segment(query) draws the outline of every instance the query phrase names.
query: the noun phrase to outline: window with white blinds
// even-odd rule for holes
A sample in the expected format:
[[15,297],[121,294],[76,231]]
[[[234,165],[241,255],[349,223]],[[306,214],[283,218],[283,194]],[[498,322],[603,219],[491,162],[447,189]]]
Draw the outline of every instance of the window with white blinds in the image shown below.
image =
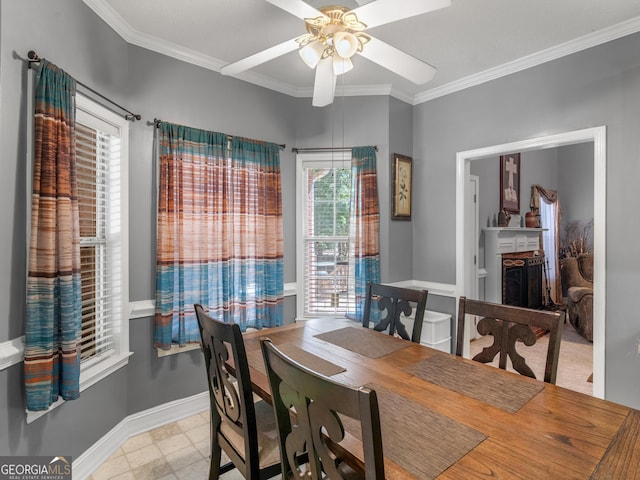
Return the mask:
[[298,155],[299,169],[298,186],[302,211],[298,218],[302,218],[302,230],[298,235],[298,249],[299,253],[298,278],[304,281],[298,296],[298,317],[309,317],[327,315],[341,315],[354,309],[354,279],[349,243],[349,219],[351,180],[350,155],[334,152],[329,154],[307,155]]
[[82,320],[81,385],[85,381],[94,382],[96,374],[101,377],[124,357],[128,357],[128,257],[127,253],[128,231],[128,204],[127,165],[128,122],[124,119],[85,97],[78,96],[76,115],[76,147],[77,181],[79,202],[82,298]]

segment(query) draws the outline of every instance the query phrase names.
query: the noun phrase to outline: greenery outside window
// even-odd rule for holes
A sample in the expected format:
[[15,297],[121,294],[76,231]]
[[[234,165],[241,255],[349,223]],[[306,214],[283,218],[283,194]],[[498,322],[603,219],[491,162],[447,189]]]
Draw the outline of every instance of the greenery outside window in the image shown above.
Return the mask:
[[298,253],[298,309],[297,314],[298,318],[306,318],[328,315],[342,315],[354,309],[354,293],[353,270],[350,253],[349,226],[351,179],[351,152],[330,152],[318,154],[301,154],[297,155],[298,167],[298,213],[297,218],[302,220],[298,233],[297,249]]

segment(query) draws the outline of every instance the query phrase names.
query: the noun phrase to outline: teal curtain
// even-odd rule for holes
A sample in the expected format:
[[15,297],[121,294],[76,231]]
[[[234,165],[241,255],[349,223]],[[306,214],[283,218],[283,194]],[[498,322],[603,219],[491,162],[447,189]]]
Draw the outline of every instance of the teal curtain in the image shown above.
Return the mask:
[[222,217],[225,203],[226,190],[218,186],[218,176],[228,167],[225,155],[227,140],[226,135],[169,123],[161,122],[159,134],[159,189],[157,223],[157,248],[154,344],[159,348],[168,349],[174,344],[182,345],[201,341],[194,310],[194,304],[208,305],[209,288],[224,290],[224,284],[216,280],[225,277],[226,266],[224,253],[219,242],[221,230],[216,220]]
[[370,146],[352,148],[352,181],[350,211],[350,242],[353,253],[355,278],[355,315],[351,314],[347,315],[361,322],[363,314],[367,287],[368,283],[380,283],[379,224],[380,219],[377,184],[375,147]]
[[25,385],[27,409],[34,411],[45,410],[61,396],[66,400],[79,398],[79,389],[82,315],[81,307],[80,237],[75,154],[75,80],[53,64],[42,59],[37,71],[35,89],[34,156],[31,224],[28,267],[24,362]]
[[234,211],[233,220],[233,251],[229,274],[231,287],[231,297],[235,299],[230,313],[231,321],[243,327],[263,328],[281,325],[283,318],[284,296],[283,235],[281,181],[279,147],[275,144],[234,137],[232,142],[233,182],[231,205]]
[[281,325],[283,313],[283,278],[282,221],[279,149],[277,145],[234,138],[230,153],[227,135],[162,122],[159,135],[160,170],[157,239],[156,300],[154,343],[158,348],[168,349],[172,346],[201,341],[193,304],[201,304],[206,312],[223,322],[240,324],[241,330]]

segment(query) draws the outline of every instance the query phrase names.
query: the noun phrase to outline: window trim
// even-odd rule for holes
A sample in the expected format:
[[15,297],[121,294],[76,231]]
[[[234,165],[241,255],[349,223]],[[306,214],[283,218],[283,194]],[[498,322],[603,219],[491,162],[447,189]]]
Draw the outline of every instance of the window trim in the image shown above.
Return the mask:
[[[296,217],[297,221],[296,234],[296,275],[297,279],[296,284],[296,321],[301,320],[307,320],[314,317],[305,316],[304,311],[304,299],[305,283],[304,266],[305,262],[304,243],[305,214],[307,206],[307,199],[305,194],[304,177],[304,169],[311,164],[317,164],[318,167],[327,166],[341,166],[350,167],[352,156],[351,151],[331,151],[312,153],[298,153],[296,156]],[[316,315],[319,317],[323,315]]]
[[[120,138],[120,253],[120,262],[119,266],[121,287],[120,304],[120,311],[116,313],[120,318],[116,326],[119,333],[114,335],[114,350],[112,354],[98,361],[89,360],[81,364],[80,381],[80,392],[84,391],[128,364],[128,358],[134,353],[130,351],[129,338],[129,201],[129,123],[125,118],[82,94],[76,93],[76,112],[82,111],[110,125],[114,129],[108,133],[118,133]],[[61,397],[46,410],[40,411],[32,411],[26,410],[27,423],[31,423],[65,402]],[[29,174],[27,196],[28,202],[27,211],[31,211],[31,202],[32,180]],[[28,172],[33,170],[33,150],[31,146],[28,157],[29,161]],[[30,217],[27,222],[27,243],[30,237]],[[31,140],[33,137],[33,128],[31,124]]]

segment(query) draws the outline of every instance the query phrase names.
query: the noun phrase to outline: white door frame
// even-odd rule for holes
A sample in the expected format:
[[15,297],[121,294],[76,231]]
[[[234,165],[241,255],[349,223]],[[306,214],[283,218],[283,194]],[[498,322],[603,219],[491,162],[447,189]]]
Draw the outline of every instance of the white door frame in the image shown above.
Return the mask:
[[[468,253],[465,247],[466,230],[469,221],[465,217],[466,194],[470,173],[470,161],[513,152],[520,152],[588,142],[594,142],[594,225],[593,229],[594,251],[593,349],[593,396],[605,399],[605,347],[606,259],[606,126],[600,126],[591,128],[540,137],[460,152],[456,153],[456,298],[464,296],[467,289]],[[468,343],[469,333],[465,332],[465,343]]]

